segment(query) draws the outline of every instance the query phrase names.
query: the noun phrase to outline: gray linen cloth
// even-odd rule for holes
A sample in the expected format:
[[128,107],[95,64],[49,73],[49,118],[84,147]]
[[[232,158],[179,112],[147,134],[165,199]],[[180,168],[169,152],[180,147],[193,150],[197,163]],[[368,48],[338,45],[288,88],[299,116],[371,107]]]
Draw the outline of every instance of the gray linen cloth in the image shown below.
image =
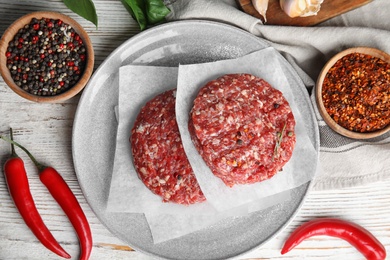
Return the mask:
[[239,10],[234,0],[176,0],[167,5],[172,10],[167,19],[171,21],[187,19],[205,19],[227,23],[241,28],[268,41],[275,48],[283,54],[296,70],[302,79],[311,95],[312,103],[315,109],[320,133],[320,169],[315,178],[313,190],[328,190],[367,184],[388,179],[390,175],[390,132],[380,137],[362,141],[353,140],[342,136],[332,131],[323,120],[317,110],[312,92],[313,87],[321,69],[332,56],[341,51],[351,47],[364,46],[378,48],[390,54],[390,25],[388,18],[390,14],[390,0],[376,0],[364,6],[334,18],[314,27],[300,27],[263,25],[260,20]]

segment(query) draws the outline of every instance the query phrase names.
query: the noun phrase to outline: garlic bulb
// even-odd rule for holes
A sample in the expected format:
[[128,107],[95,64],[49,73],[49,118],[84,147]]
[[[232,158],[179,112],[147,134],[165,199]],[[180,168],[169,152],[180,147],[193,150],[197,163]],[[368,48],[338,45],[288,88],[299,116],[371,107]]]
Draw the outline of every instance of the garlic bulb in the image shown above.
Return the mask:
[[304,17],[314,15],[316,15],[320,9],[321,3],[322,5],[323,0],[280,0],[280,5],[284,12],[291,17]]
[[268,0],[252,0],[252,3],[254,7],[259,13],[259,14],[263,16],[265,22],[267,21],[266,17],[266,13],[268,8]]

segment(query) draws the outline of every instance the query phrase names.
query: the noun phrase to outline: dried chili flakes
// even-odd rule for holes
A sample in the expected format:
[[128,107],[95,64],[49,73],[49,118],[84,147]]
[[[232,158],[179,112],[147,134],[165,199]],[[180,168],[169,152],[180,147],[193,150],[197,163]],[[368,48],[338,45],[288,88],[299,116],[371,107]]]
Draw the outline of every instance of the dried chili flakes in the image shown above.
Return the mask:
[[371,132],[382,129],[390,123],[390,64],[381,59],[368,55],[360,53],[351,53],[338,60],[330,69],[324,79],[322,89],[322,95],[323,103],[328,113],[337,124],[349,130],[357,132]]

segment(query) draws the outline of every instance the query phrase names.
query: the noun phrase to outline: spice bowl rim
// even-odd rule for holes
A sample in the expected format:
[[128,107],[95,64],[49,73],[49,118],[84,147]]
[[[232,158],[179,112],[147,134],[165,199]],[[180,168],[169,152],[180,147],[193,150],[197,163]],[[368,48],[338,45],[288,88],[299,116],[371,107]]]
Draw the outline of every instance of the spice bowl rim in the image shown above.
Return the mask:
[[370,132],[355,132],[347,129],[341,126],[335,121],[332,118],[328,113],[323,103],[322,94],[322,85],[325,78],[330,68],[332,68],[335,63],[343,57],[349,54],[354,53],[359,53],[373,56],[381,59],[390,64],[390,54],[378,49],[370,47],[353,47],[344,50],[336,54],[330,59],[328,61],[322,69],[317,79],[315,87],[315,98],[318,109],[320,114],[325,122],[331,129],[340,134],[346,137],[354,139],[368,139],[377,137],[382,135],[389,131],[390,131],[390,123],[382,129],[376,131]]
[[[24,98],[31,101],[41,103],[58,103],[69,99],[73,97],[83,90],[91,76],[93,72],[94,64],[94,51],[92,43],[85,29],[75,20],[67,15],[58,12],[50,11],[35,11],[22,16],[13,22],[5,31],[0,40],[0,57],[4,57],[4,59],[0,59],[0,74],[5,82],[15,93]],[[44,18],[55,19],[59,19],[68,24],[75,30],[82,40],[86,49],[86,62],[84,70],[81,76],[75,85],[72,86],[67,90],[57,95],[49,96],[41,96],[32,94],[24,90],[15,84],[14,80],[12,79],[10,71],[7,66],[6,52],[10,41],[14,38],[15,34],[24,26],[30,23],[33,18],[39,19]]]

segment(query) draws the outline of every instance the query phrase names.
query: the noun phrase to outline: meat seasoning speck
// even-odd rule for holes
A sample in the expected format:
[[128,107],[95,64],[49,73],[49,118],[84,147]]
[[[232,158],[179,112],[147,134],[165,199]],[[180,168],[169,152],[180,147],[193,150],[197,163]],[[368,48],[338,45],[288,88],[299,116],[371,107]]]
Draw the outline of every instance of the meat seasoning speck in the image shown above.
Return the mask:
[[327,112],[334,121],[341,126],[349,130],[356,132],[371,132],[382,129],[390,124],[390,64],[381,59],[366,54],[358,53],[351,53],[338,60],[330,69],[324,79],[322,87],[322,97],[324,106]]

